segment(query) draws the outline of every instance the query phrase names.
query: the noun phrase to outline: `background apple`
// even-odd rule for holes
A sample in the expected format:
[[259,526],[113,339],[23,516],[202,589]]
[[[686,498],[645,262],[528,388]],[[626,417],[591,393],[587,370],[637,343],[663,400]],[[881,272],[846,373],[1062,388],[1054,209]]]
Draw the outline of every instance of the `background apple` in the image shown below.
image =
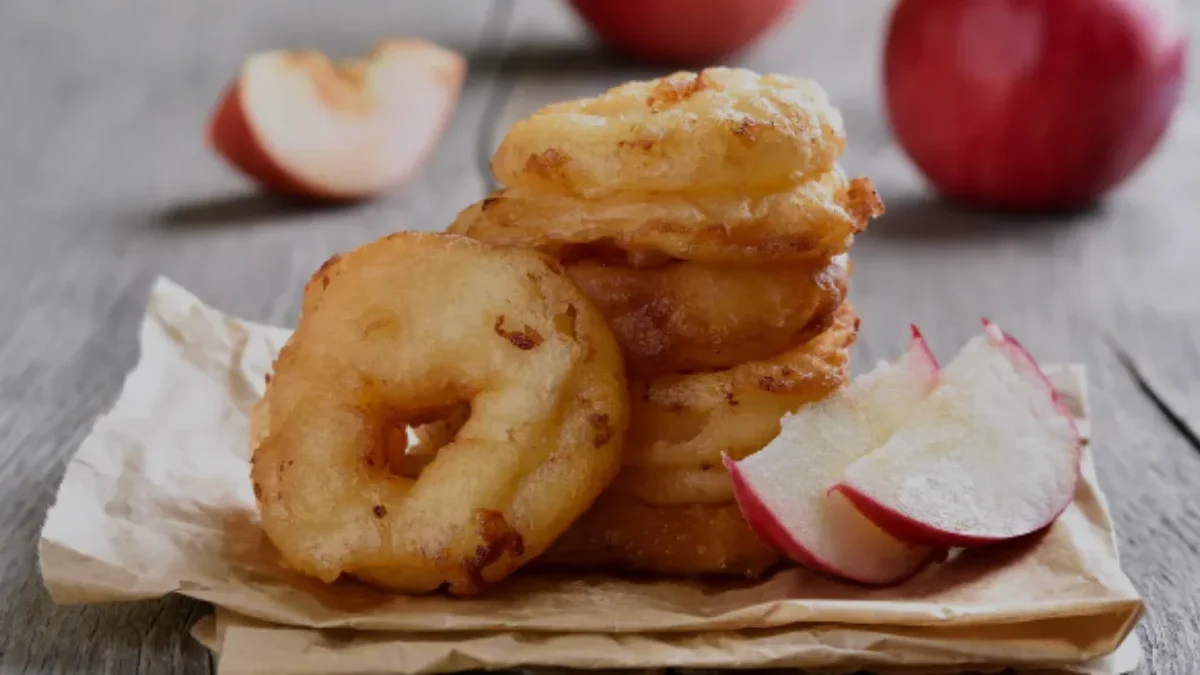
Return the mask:
[[336,200],[366,198],[395,187],[413,175],[434,149],[455,107],[465,72],[465,60],[460,54],[421,39],[393,39],[384,41],[364,57],[337,63],[316,51],[273,51],[250,55],[214,110],[208,126],[208,141],[212,148],[235,168],[264,187],[280,193],[307,198]]
[[798,4],[798,0],[570,0],[581,16],[601,38],[618,50],[641,60],[664,63],[688,63],[708,65],[715,60],[732,54],[747,46],[783,18]]
[[1128,176],[1158,143],[1181,96],[1187,38],[1175,0],[900,0],[891,18],[885,53],[886,104],[890,122],[899,142],[934,186],[950,198],[995,208],[1040,210],[1075,208],[1095,200]]

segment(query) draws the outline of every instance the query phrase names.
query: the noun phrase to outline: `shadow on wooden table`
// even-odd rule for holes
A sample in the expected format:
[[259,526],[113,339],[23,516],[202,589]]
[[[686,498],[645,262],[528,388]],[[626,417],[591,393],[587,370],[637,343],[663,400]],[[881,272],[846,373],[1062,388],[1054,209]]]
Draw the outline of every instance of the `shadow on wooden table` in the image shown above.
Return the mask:
[[611,71],[644,72],[648,78],[662,75],[663,67],[646,64],[626,57],[604,46],[564,39],[555,40],[520,41],[503,45],[489,44],[468,54],[469,72],[475,75],[493,74],[499,71],[509,72],[513,71],[541,75],[570,74],[582,72]]
[[1103,204],[1095,205],[1085,211],[1035,214],[983,210],[926,194],[897,196],[885,200],[886,212],[879,222],[872,224],[867,231],[869,236],[897,240],[910,240],[922,243],[965,241],[975,242],[1004,239],[1051,239],[1067,231],[1095,221],[1096,214],[1103,210]]
[[241,193],[206,197],[178,203],[150,216],[150,223],[155,226],[171,229],[209,228],[225,226],[242,226],[263,221],[278,221],[315,214],[342,211],[354,208],[359,202],[341,202],[292,199],[263,192]]

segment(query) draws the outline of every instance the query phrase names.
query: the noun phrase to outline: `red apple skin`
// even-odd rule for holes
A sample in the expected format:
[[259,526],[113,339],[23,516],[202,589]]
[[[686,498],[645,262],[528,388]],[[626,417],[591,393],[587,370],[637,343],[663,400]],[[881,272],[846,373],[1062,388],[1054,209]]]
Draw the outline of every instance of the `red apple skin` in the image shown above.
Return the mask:
[[901,512],[890,508],[857,491],[851,486],[844,484],[837,484],[830,490],[842,495],[864,516],[880,528],[895,538],[908,543],[925,546],[944,546],[965,548],[983,546],[996,543],[1004,539],[974,536],[969,534],[935,529],[913,519]]
[[902,147],[934,186],[950,199],[994,209],[1040,211],[1068,210],[1087,206],[1127,178],[1159,143],[1180,100],[1183,86],[1187,44],[1182,18],[1169,16],[1145,0],[901,0],[892,15],[886,41],[884,73],[888,119]]
[[[753,532],[767,545],[791,560],[819,573],[832,577],[853,582],[863,586],[880,588],[898,585],[914,577],[931,564],[945,559],[949,551],[942,545],[936,544],[930,548],[928,558],[907,572],[888,579],[867,579],[844,571],[815,555],[787,531],[769,508],[752,488],[749,481],[736,461],[723,454],[722,462],[730,476],[736,503]],[[925,360],[930,382],[936,379],[939,368],[937,361],[922,333],[916,325],[910,325],[911,339],[906,351],[918,354]],[[893,534],[897,539],[906,540]]]
[[907,348],[908,351],[915,351],[923,356],[934,379],[940,369],[940,367],[937,360],[929,346],[928,342],[924,337],[918,326],[914,324],[910,324],[910,342]]
[[1008,352],[1010,356],[1019,367],[1023,365],[1034,373],[1045,387],[1057,410],[1068,422],[1075,437],[1077,460],[1077,466],[1082,460],[1082,439],[1075,424],[1073,416],[1063,400],[1059,392],[1041,369],[1032,355],[1018,340],[1003,331],[989,319],[983,318],[981,322],[985,331],[994,337],[994,341]]
[[920,573],[929,565],[945,557],[946,549],[939,547],[931,548],[928,559],[905,574],[886,580],[856,578],[828,564],[797,543],[772,514],[770,510],[750,488],[736,461],[723,454],[722,461],[731,478],[735,499],[744,517],[754,533],[769,547],[791,560],[826,576],[853,582],[863,586],[881,588],[899,585]]
[[749,486],[748,482],[735,461],[727,455],[722,454],[722,461],[725,468],[730,475],[735,499],[743,516],[754,532],[764,543],[786,557],[811,569],[834,576],[839,576],[837,572],[813,555],[805,548],[792,544],[792,538],[773,516],[770,510]]
[[958,532],[951,532],[930,527],[880,503],[844,484],[839,484],[830,490],[844,496],[860,513],[896,539],[915,545],[966,548],[972,548],[990,545],[1043,532],[1057,520],[1073,500],[1066,500],[1059,510],[1040,526],[1018,537],[987,537]]
[[[907,543],[928,546],[945,546],[966,548],[990,545],[1011,539],[1008,537],[994,537],[936,529],[905,514],[880,503],[846,483],[839,483],[830,490],[845,497],[864,516],[890,535]],[[1072,503],[1080,478],[1082,463],[1082,441],[1074,423],[1074,419],[1057,391],[1026,348],[986,318],[981,322],[994,343],[1003,348],[1018,368],[1032,370],[1043,384],[1056,409],[1067,419],[1075,439],[1073,450],[1075,465],[1074,486],[1067,494],[1060,506],[1042,523],[1021,536],[1042,532],[1053,524]]]
[[263,151],[264,144],[258,139],[245,116],[241,103],[238,83],[236,81],[227,88],[211,118],[207,133],[208,144],[219,154],[248,178],[277,193],[319,199],[333,199],[334,195],[326,195],[320,190],[296,180],[289,175]]
[[798,4],[798,0],[570,0],[576,11],[602,39],[618,50],[641,60],[660,63],[693,64],[709,65],[713,61],[732,55],[747,46],[789,14]]

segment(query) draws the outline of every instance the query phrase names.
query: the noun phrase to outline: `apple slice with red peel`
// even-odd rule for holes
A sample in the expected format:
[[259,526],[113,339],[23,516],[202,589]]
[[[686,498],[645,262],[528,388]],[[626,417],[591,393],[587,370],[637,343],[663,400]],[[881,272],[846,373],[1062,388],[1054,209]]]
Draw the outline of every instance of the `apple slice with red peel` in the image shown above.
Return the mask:
[[208,129],[209,144],[231,164],[268,189],[302,197],[328,199],[357,199],[372,196],[402,183],[414,173],[436,145],[456,103],[465,71],[465,61],[459,54],[422,40],[389,40],[361,59],[335,63],[319,52],[270,52],[251,55],[215,110]]
[[883,363],[830,398],[806,406],[784,418],[780,435],[764,448],[740,461],[723,458],[732,479],[735,497],[749,525],[763,541],[796,562],[825,573],[869,585],[892,585],[911,577],[943,552],[939,549],[910,545],[893,538],[860,514],[841,495],[829,493],[829,489],[839,481],[845,468],[881,445],[907,418],[934,387],[938,378],[938,365],[914,326],[912,340],[904,355],[894,364]]
[[835,490],[850,500],[859,511],[892,535],[913,543],[964,547],[987,544],[1036,532],[1051,524],[1072,501],[1079,474],[1081,442],[1070,413],[1030,354],[1015,340],[986,320],[984,333],[968,342],[940,375],[938,386],[904,426],[875,451],[848,467]]

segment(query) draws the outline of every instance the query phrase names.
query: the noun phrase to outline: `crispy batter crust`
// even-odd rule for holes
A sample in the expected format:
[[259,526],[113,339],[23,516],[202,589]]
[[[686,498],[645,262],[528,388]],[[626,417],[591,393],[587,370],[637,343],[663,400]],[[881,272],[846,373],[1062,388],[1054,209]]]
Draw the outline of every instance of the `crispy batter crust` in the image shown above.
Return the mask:
[[[536,252],[494,249],[473,240],[445,235],[403,233],[363,246],[321,267],[308,285],[299,324],[277,359],[264,397],[251,414],[252,480],[265,532],[289,566],[329,583],[345,573],[401,592],[423,592],[447,585],[452,593],[473,593],[502,578],[537,555],[586,510],[617,473],[627,416],[627,396],[618,347],[601,316],[556,266]],[[411,472],[404,470],[408,442],[403,430],[439,420],[418,443],[445,444],[434,456],[426,451]]]
[[850,349],[857,336],[858,318],[847,303],[836,312],[832,326],[810,341],[765,360],[747,362],[722,371],[684,375],[664,375],[644,383],[632,382],[630,395],[631,417],[624,453],[624,464],[637,466],[696,468],[720,466],[722,452],[737,459],[757,451],[778,434],[781,415],[827,396],[845,385],[850,375]]
[[629,376],[643,379],[670,373],[702,372],[730,368],[746,362],[770,358],[812,338],[829,328],[847,293],[849,270],[847,258],[840,256],[826,266],[811,268],[783,265],[750,267],[681,262],[643,268],[584,260],[566,264],[567,273],[607,319],[621,347]]
[[677,193],[623,192],[595,200],[521,187],[505,188],[461,211],[448,230],[500,246],[534,248],[559,256],[574,245],[602,243],[636,254],[660,253],[675,259],[717,263],[759,264],[766,263],[803,263],[818,266],[849,248],[854,236],[864,230],[869,220],[883,213],[883,206],[870,182],[864,178],[849,179],[836,167],[803,183],[783,187],[774,192],[735,191],[729,192]]
[[536,569],[571,569],[593,571],[634,571],[665,575],[729,575],[756,577],[778,562],[780,557],[756,537],[744,520],[735,502],[662,506],[648,505],[615,493],[608,493],[531,566]]
[[732,188],[773,189],[827,172],[846,146],[842,119],[823,89],[813,81],[777,75],[760,75],[744,69],[710,68],[697,73],[678,72],[659,79],[625,83],[596,97],[551,104],[512,126],[492,158],[492,170],[503,183],[595,198],[623,190],[696,192]]
[[747,364],[743,367],[776,369],[787,363],[795,386],[786,395],[753,386],[740,390],[734,371],[659,379],[647,385],[648,398],[633,396],[631,435],[626,439],[625,466],[595,506],[568,530],[535,564],[539,567],[602,570],[627,570],[663,574],[756,576],[780,561],[778,555],[752,533],[733,499],[731,485],[720,458],[722,451],[738,458],[758,451],[777,435],[782,414],[834,393],[848,378],[848,353],[857,333],[857,318],[849,306],[842,306],[831,329],[768,365]]

